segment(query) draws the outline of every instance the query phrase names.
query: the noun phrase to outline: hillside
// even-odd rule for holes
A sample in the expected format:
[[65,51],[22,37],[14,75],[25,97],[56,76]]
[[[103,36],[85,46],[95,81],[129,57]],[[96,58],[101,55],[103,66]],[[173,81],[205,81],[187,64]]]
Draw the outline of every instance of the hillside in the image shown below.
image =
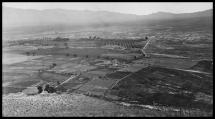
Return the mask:
[[43,10],[23,10],[21,9],[4,7],[3,10],[3,22],[5,27],[9,27],[28,26],[34,26],[41,25],[39,26],[47,25],[64,24],[76,26],[77,25],[81,25],[79,26],[86,25],[100,24],[111,23],[117,23],[122,22],[131,21],[137,18],[137,15],[125,14],[103,11],[85,11],[65,10],[61,9]]
[[43,94],[31,96],[27,96],[21,93],[19,94],[11,94],[3,97],[2,102],[2,106],[4,110],[2,112],[3,116],[8,116],[13,117],[18,116],[27,117],[31,116],[35,117],[39,116],[50,117],[69,117],[74,116],[81,117],[79,116],[92,117],[96,117],[94,116],[101,117],[160,117],[185,116],[198,116],[196,115],[205,116],[209,116],[213,114],[204,112],[200,112],[199,110],[195,110],[189,113],[184,110],[183,109],[183,113],[170,108],[162,107],[158,109],[148,105],[143,106],[145,107],[140,108],[129,105],[125,103],[119,103],[119,104],[91,97],[86,96],[81,94]]
[[[19,93],[21,94],[11,94],[3,97],[3,103],[2,107],[4,108],[3,113],[2,111],[3,116],[8,116],[12,117],[17,116],[22,116],[26,117],[31,116],[37,116],[54,117],[52,116],[59,117],[65,117],[74,116],[81,117],[79,116],[93,117],[97,116],[98,117],[106,116],[107,117],[114,117],[139,116],[143,117],[162,116],[172,116],[179,115],[179,113],[178,112],[170,111],[163,111],[147,108],[141,108],[143,109],[133,107],[116,104],[112,102],[102,100],[94,98],[79,94],[47,94],[43,94],[32,96],[27,96],[23,94]],[[199,112],[195,112],[195,116],[197,113]],[[181,116],[185,116],[182,113]]]
[[[163,67],[151,66],[142,69],[123,79],[112,89],[111,93],[120,97],[126,98],[124,100],[129,101],[127,102],[132,102],[136,101],[141,104],[158,105],[162,105],[178,107],[191,108],[196,108],[204,110],[212,109],[213,100],[212,102],[213,95],[212,97],[213,92],[212,75],[207,75],[199,73],[189,72],[181,70],[167,68]],[[199,96],[200,94],[202,98],[200,100]]]
[[213,61],[203,60],[201,61],[198,62],[198,63],[191,67],[191,69],[196,70],[198,70],[206,72],[213,72]]

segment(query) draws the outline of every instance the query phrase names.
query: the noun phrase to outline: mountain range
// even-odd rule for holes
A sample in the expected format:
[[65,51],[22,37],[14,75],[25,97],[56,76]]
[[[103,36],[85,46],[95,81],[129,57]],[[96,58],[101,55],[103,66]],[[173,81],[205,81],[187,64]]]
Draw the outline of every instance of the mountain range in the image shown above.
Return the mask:
[[3,28],[6,29],[10,29],[22,27],[30,27],[39,26],[43,27],[48,26],[69,26],[73,27],[86,26],[98,26],[121,25],[145,25],[170,24],[172,25],[176,23],[180,22],[183,24],[196,22],[204,25],[207,24],[206,26],[211,26],[212,22],[213,13],[212,9],[198,12],[190,13],[185,13],[177,14],[165,12],[159,12],[147,15],[143,15],[125,14],[115,12],[103,11],[78,11],[74,10],[54,9],[40,10],[26,9],[22,9],[6,7],[3,7]]

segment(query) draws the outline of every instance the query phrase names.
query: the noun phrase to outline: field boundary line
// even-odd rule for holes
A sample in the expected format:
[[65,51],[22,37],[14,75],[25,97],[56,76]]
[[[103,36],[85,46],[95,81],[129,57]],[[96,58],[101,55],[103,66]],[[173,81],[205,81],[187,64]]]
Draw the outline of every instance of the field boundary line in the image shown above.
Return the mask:
[[117,82],[113,84],[110,89],[112,89],[114,87],[122,80],[135,73],[136,72],[133,72],[131,73],[126,76],[122,78],[117,81],[115,81]]

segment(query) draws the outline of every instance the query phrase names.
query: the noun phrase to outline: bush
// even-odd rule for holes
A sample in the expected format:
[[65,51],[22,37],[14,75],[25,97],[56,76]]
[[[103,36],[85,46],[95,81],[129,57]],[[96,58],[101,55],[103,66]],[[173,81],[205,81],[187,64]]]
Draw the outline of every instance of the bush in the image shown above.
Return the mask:
[[26,52],[27,56],[29,56],[31,54],[28,52]]
[[192,82],[188,81],[185,81],[185,83],[183,83],[182,88],[183,89],[185,90],[192,89]]
[[56,91],[54,87],[51,87],[47,84],[45,87],[44,91],[48,91],[46,92],[51,93],[57,92]]
[[33,54],[32,52],[33,56],[35,55],[34,51]]
[[55,67],[57,64],[55,63],[51,64]]
[[38,86],[37,89],[38,89],[38,93],[41,93],[43,90],[41,86]]

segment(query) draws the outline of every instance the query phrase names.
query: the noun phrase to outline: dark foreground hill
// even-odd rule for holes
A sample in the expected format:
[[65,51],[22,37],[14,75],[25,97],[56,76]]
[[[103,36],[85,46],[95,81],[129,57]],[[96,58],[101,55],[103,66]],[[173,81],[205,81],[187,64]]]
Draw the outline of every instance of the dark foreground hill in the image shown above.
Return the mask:
[[[212,75],[210,76],[204,74],[184,71],[180,70],[154,66],[149,67],[145,68],[136,72],[122,80],[112,89],[111,93],[118,96],[123,98],[123,100],[130,102],[136,101],[141,104],[160,105],[189,108],[195,108],[207,110],[211,110],[213,105],[212,97],[213,93],[213,80]],[[202,97],[201,99],[198,97]]]
[[196,70],[198,70],[206,72],[213,72],[213,61],[206,60],[202,60],[200,61],[195,65],[191,67],[191,69]]

